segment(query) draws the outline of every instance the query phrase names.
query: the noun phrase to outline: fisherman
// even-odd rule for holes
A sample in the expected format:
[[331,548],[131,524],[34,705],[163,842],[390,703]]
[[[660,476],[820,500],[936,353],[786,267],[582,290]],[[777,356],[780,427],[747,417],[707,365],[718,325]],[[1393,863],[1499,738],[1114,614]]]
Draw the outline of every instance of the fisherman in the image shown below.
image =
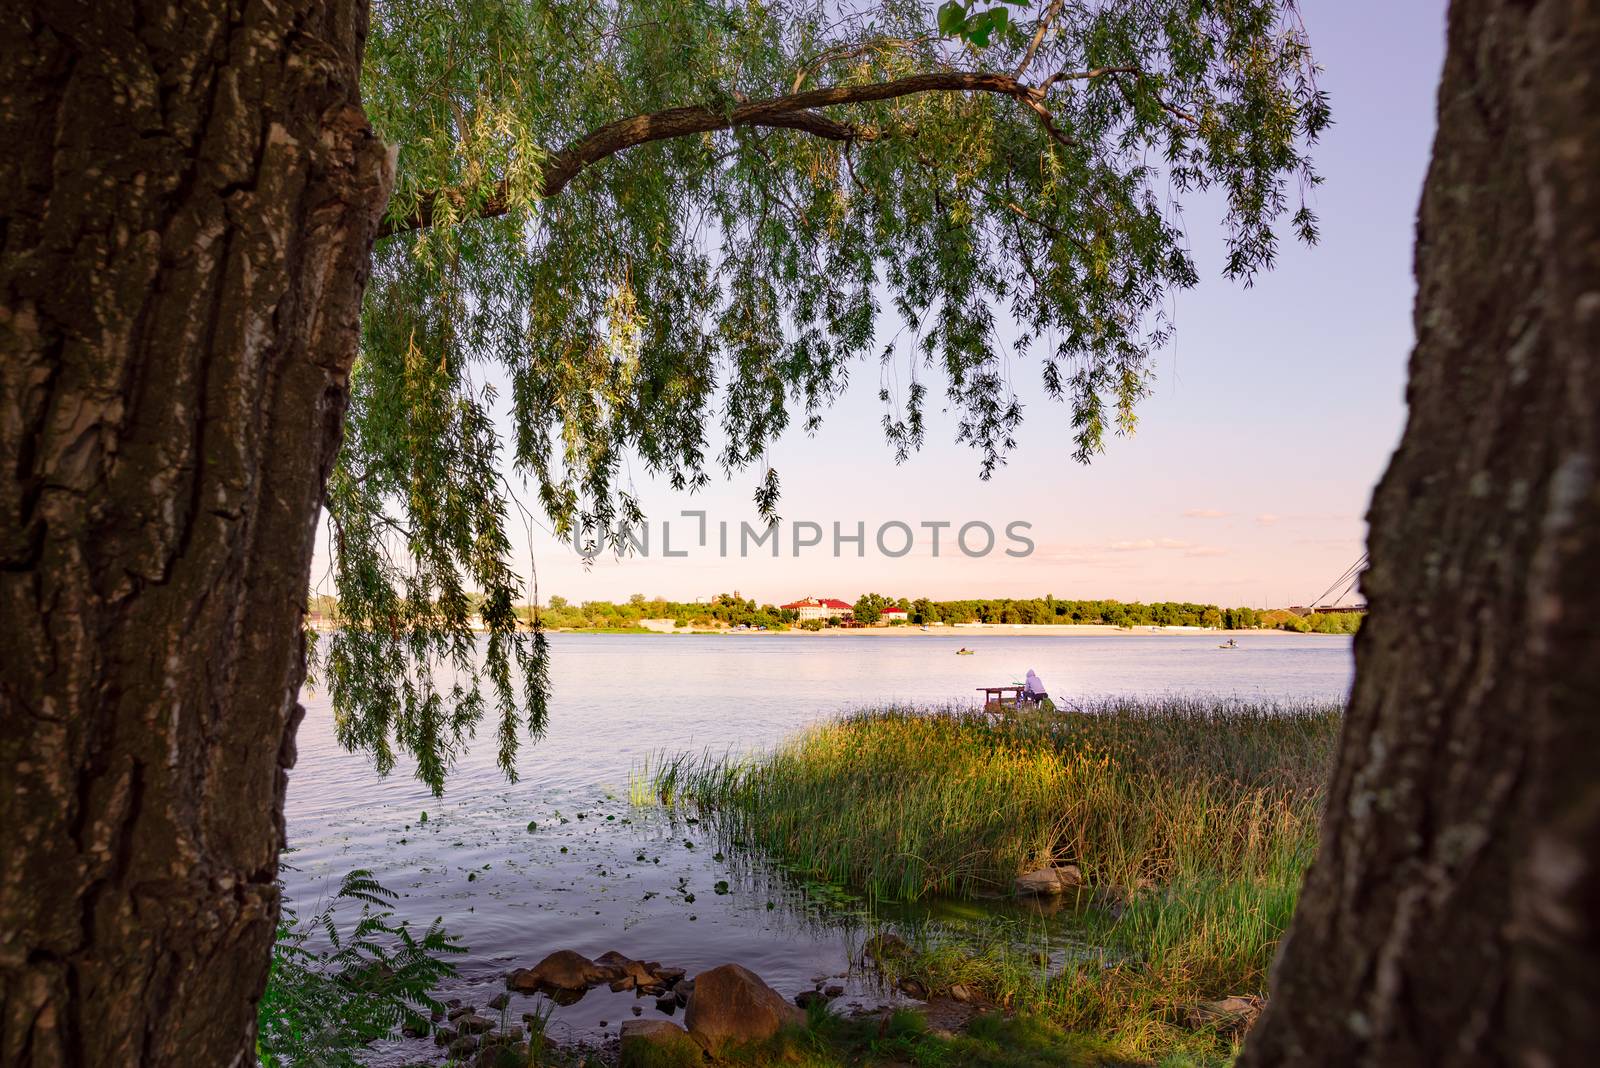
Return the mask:
[[1034,670],[1030,668],[1026,674],[1024,692],[1023,696],[1026,701],[1033,704],[1038,704],[1044,701],[1048,695],[1042,680]]

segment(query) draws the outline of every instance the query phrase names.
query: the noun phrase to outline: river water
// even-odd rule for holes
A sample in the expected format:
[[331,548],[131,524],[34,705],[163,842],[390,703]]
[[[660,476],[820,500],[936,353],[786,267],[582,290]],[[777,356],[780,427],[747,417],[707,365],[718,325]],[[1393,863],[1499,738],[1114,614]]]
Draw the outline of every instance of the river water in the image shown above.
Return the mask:
[[[302,916],[315,912],[349,869],[367,868],[400,896],[396,913],[424,926],[438,916],[471,950],[459,963],[460,975],[437,994],[480,1005],[503,988],[504,974],[566,947],[593,956],[608,950],[697,971],[730,961],[745,964],[785,994],[812,986],[818,976],[845,975],[850,999],[879,997],[864,977],[847,974],[860,929],[849,900],[727,851],[705,828],[629,801],[629,775],[654,753],[683,751],[756,752],[815,722],[856,709],[889,705],[972,706],[979,686],[1010,684],[1035,668],[1059,704],[1122,695],[1188,695],[1284,702],[1342,698],[1353,674],[1349,637],[1248,633],[1237,650],[1220,651],[1216,634],[1163,632],[1039,635],[960,631],[886,635],[552,635],[552,710],[547,738],[521,752],[518,783],[508,783],[495,764],[492,728],[455,769],[442,798],[434,798],[404,764],[382,779],[365,756],[344,752],[334,740],[327,696],[310,691],[288,795],[287,896]],[[600,988],[573,1005],[554,1009],[552,1038],[593,1040],[615,1032],[637,1005],[651,1015],[654,1003]],[[397,1043],[375,1052],[374,1064],[421,1059],[433,1048],[422,1043]],[[544,999],[513,995],[508,1017],[514,1022]],[[953,655],[962,644],[977,650],[974,656]]]

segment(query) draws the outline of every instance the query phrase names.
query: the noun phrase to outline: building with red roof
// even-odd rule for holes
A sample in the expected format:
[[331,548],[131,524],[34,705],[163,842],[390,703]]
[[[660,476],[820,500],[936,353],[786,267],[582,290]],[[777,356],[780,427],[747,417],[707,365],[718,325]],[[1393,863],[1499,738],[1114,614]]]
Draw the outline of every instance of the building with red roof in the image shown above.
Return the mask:
[[852,605],[839,599],[807,597],[801,600],[780,606],[783,610],[796,612],[799,621],[816,620],[824,620],[849,617],[853,611]]

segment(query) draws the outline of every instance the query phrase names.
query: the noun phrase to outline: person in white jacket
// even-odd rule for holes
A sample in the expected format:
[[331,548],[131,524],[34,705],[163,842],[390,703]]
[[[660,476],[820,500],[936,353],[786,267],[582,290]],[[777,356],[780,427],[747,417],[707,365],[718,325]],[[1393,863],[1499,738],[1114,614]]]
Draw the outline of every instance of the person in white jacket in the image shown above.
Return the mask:
[[1029,702],[1035,704],[1041,703],[1048,695],[1042,680],[1034,670],[1030,668],[1025,677],[1024,699]]

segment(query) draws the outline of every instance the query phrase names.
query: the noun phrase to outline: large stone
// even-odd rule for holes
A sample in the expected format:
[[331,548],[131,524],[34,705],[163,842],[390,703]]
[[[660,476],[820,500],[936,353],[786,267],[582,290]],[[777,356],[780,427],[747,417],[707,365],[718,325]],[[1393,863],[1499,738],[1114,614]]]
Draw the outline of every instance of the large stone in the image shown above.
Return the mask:
[[480,1048],[473,1062],[473,1068],[527,1068],[530,1063],[530,1054],[526,1047],[515,1044],[503,1043]]
[[804,1014],[753,973],[739,965],[729,963],[701,973],[695,977],[685,1016],[688,1031],[703,1045],[714,1050],[728,1043],[743,1043],[770,1039],[784,1026],[804,1023]]
[[1192,1027],[1211,1026],[1224,1033],[1247,1031],[1255,1022],[1260,1015],[1264,1004],[1263,999],[1251,996],[1230,996],[1218,1000],[1201,1002],[1190,1010],[1189,1020]]
[[896,985],[896,989],[907,996],[917,1000],[927,1000],[928,992],[924,983],[913,977],[902,977]]
[[671,1021],[655,1019],[635,1019],[622,1022],[620,1035],[619,1068],[691,1068],[700,1064],[703,1058],[702,1050],[685,1029]]
[[600,965],[575,951],[561,950],[549,955],[532,968],[514,970],[507,978],[508,989],[526,993],[580,993],[597,984],[619,978],[622,970]]
[[610,950],[598,956],[591,962],[597,967],[609,973],[608,980],[615,980],[630,975],[630,966],[638,963],[614,950]]
[[646,996],[659,996],[674,986],[686,974],[682,968],[665,967],[658,962],[649,962],[634,960],[614,950],[600,955],[594,962],[596,966],[612,973],[610,987],[614,993],[633,989]]
[[1084,880],[1080,869],[1075,864],[1042,868],[1020,876],[1014,881],[1017,894],[1025,896],[1058,895],[1083,886]]
[[826,1004],[828,999],[822,991],[813,989],[799,991],[794,997],[794,1003],[803,1010],[808,1010],[814,1004]]

